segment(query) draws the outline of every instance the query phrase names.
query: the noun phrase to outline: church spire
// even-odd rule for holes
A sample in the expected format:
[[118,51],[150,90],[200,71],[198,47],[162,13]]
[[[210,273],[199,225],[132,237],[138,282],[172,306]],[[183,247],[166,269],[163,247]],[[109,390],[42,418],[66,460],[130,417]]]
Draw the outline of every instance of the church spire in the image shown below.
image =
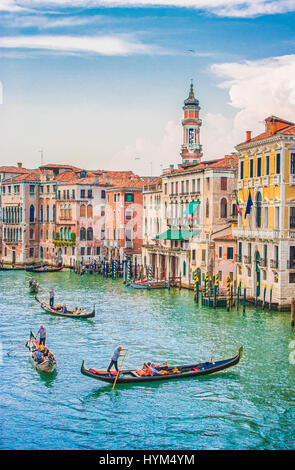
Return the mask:
[[184,118],[182,122],[183,128],[183,144],[181,148],[181,152],[182,162],[183,165],[194,164],[198,163],[201,159],[202,155],[202,147],[200,144],[200,129],[202,122],[199,118],[199,113],[200,109],[199,102],[195,96],[194,89],[193,80],[191,80],[189,95],[187,99],[184,102],[183,111],[184,109]]

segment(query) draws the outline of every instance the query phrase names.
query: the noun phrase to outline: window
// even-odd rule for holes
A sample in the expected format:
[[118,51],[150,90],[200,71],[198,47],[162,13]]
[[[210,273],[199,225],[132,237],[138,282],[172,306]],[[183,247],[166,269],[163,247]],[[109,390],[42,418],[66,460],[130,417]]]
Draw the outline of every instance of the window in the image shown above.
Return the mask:
[[86,240],[86,230],[83,226],[80,230],[80,240],[82,241]]
[[88,205],[87,208],[87,216],[88,218],[92,218],[93,216],[93,209],[92,205]]
[[208,177],[206,178],[207,190],[211,189],[210,188],[210,178]]
[[290,174],[295,175],[295,153],[291,153],[290,158]]
[[40,222],[43,222],[43,205],[41,205],[40,208]]
[[281,170],[281,156],[279,152],[277,155],[276,153],[276,174],[280,174]]
[[75,191],[73,188],[72,193],[72,199],[75,199]]
[[257,193],[256,202],[256,226],[257,228],[261,228],[262,224],[262,197],[260,192]]
[[91,247],[87,247],[87,255],[90,256],[91,254]]
[[125,215],[125,220],[128,221],[132,220],[133,216],[133,211],[129,210],[126,210]]
[[86,215],[86,207],[85,205],[81,205],[80,210],[80,215],[81,217],[85,217]]
[[97,246],[96,249],[96,255],[100,255],[100,247]]
[[227,259],[232,260],[234,257],[234,248],[232,247],[227,247]]
[[280,225],[280,220],[279,222],[280,216],[280,209],[277,205],[277,207],[275,207],[275,228],[278,229]]
[[295,228],[295,207],[290,207],[289,225],[290,230]]
[[202,261],[205,262],[206,258],[206,250],[204,249],[202,249]]
[[269,211],[268,207],[265,207],[264,210],[264,228],[268,228],[269,220]]
[[207,197],[206,204],[206,217],[209,218],[209,201]]
[[58,196],[57,194],[58,197],[56,198],[61,199],[61,192],[62,191],[58,190]]
[[221,177],[221,190],[227,190],[227,177]]
[[31,229],[29,231],[29,239],[32,240],[34,239],[34,231],[35,230]]
[[85,198],[86,195],[85,190],[86,189],[81,189],[80,192],[80,196],[81,198]]
[[227,200],[226,198],[222,198],[220,204],[220,217],[223,218],[227,218]]
[[92,227],[89,227],[87,230],[87,240],[91,241],[92,239],[93,241],[93,231]]
[[50,187],[48,184],[46,188],[47,190],[47,194],[51,193],[50,192]]
[[250,159],[249,164],[249,177],[252,178],[253,178],[254,174],[254,160],[252,159]]
[[92,198],[92,190],[88,190],[88,198]]
[[268,154],[265,158],[265,175],[269,175],[270,171],[270,158]]
[[183,276],[186,276],[186,263],[187,262],[183,261]]
[[29,185],[29,193],[30,195],[34,195],[35,193],[35,185]]
[[102,190],[101,193],[101,199],[105,199],[106,195],[106,194],[105,190]]
[[194,248],[191,253],[191,257],[192,261],[195,261],[196,257],[196,251]]
[[240,179],[244,179],[244,161],[241,161],[240,164]]
[[222,256],[222,246],[219,246],[218,249],[218,256],[221,260]]
[[81,256],[84,256],[85,254],[85,247],[81,247],[80,252]]
[[133,202],[134,200],[134,194],[132,193],[126,193],[125,196],[125,202]]
[[52,208],[52,221],[55,222],[56,222],[56,205],[54,204]]
[[116,202],[116,193],[114,193],[113,196],[113,201]]
[[256,173],[257,177],[260,177],[261,175],[261,157],[258,157],[257,160],[257,166]]
[[34,205],[31,205],[29,211],[29,220],[30,222],[34,222],[35,220],[35,210]]
[[49,222],[49,205],[47,205],[46,208],[46,222]]
[[34,257],[34,248],[29,248],[29,257],[32,257],[30,258]]

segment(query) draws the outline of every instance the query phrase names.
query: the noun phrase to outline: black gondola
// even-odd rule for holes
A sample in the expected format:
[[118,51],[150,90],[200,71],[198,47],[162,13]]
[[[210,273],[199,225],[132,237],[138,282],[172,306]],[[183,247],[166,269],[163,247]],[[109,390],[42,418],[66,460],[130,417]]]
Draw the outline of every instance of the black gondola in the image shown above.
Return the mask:
[[0,266],[0,271],[23,271],[31,269],[37,269],[42,267],[42,265],[37,265],[39,266],[27,266],[29,267],[24,266],[10,267],[4,266]]
[[38,273],[42,273],[57,272],[62,270],[63,268],[63,266],[59,267],[52,267],[45,266],[41,267],[36,267],[32,268],[32,267],[26,269],[27,272]]
[[[240,347],[236,356],[229,359],[212,362],[207,362],[195,364],[167,367],[169,366],[161,367],[157,370],[162,371],[169,372],[169,374],[148,376],[141,376],[137,374],[136,370],[121,370],[117,380],[118,384],[136,383],[145,382],[152,382],[195,377],[212,374],[236,365],[241,359],[243,352],[243,347]],[[91,369],[87,369],[85,366],[85,361],[82,361],[81,372],[84,375],[109,383],[114,383],[117,373],[115,372],[108,373],[107,371],[102,371]],[[173,372],[176,368],[179,372]]]
[[81,310],[77,312],[70,310],[67,309],[65,312],[56,308],[51,307],[44,302],[42,301],[36,296],[35,299],[36,297],[37,302],[39,302],[42,309],[48,313],[60,316],[71,318],[75,318],[84,319],[91,318],[95,317],[95,307],[94,307],[92,312],[88,312],[84,310]]

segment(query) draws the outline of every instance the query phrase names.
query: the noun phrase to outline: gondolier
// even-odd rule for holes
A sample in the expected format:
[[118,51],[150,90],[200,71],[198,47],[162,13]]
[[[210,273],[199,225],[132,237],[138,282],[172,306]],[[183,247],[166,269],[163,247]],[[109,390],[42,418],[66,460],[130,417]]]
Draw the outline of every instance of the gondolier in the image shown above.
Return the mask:
[[36,336],[36,337],[40,336],[40,340],[39,344],[41,345],[42,343],[45,347],[46,339],[46,330],[43,325],[41,325],[39,330]]
[[118,360],[120,356],[121,351],[123,350],[122,346],[118,346],[115,350],[112,357],[110,364],[107,370],[109,372],[113,365],[114,365],[117,372],[118,372]]
[[49,299],[50,307],[53,307],[54,305],[54,291],[52,288],[49,293]]

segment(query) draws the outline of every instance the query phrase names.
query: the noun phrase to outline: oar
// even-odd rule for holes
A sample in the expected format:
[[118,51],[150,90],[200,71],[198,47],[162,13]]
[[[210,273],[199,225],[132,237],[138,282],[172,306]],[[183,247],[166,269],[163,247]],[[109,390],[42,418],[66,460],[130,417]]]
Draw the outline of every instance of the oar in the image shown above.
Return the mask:
[[112,389],[113,390],[114,390],[118,377],[124,361],[126,357],[128,349],[123,349],[127,352],[123,355],[122,354],[123,359],[122,357],[122,361],[117,373]]

